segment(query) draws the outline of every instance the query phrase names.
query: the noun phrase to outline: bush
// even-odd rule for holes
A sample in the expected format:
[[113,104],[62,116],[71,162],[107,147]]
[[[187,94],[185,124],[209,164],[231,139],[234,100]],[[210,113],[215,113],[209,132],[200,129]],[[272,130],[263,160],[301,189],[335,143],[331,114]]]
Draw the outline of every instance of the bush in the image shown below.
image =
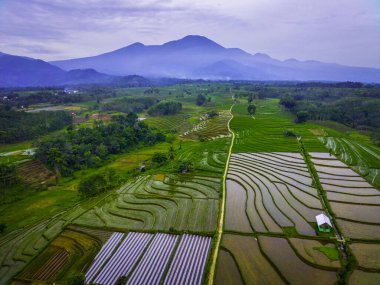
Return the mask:
[[121,180],[116,174],[114,170],[110,169],[112,170],[108,170],[101,174],[96,174],[88,177],[82,180],[79,185],[78,191],[82,196],[87,198],[92,197],[111,190],[116,187],[120,184]]
[[248,113],[253,116],[255,114],[256,110],[256,106],[252,104],[250,104],[247,109]]
[[6,228],[6,225],[4,223],[0,223],[0,234],[4,233]]
[[207,99],[204,95],[200,94],[199,94],[196,99],[196,105],[201,106],[207,101]]
[[210,111],[205,115],[209,118],[212,118],[218,116],[219,115],[217,111],[213,110],[211,111]]
[[192,170],[193,168],[193,163],[190,161],[179,161],[178,160],[177,167],[178,172],[185,173],[186,173]]
[[161,102],[158,104],[153,106],[148,110],[148,114],[152,116],[165,115],[172,115],[178,113],[181,109],[182,111],[182,104],[178,102],[170,101],[166,101],[168,102]]
[[157,152],[153,154],[152,158],[152,162],[159,164],[162,164],[166,162],[168,158],[167,157],[165,153]]
[[67,284],[70,285],[83,285],[85,282],[85,275],[83,273],[79,273],[75,275],[74,275],[68,279],[68,280]]
[[283,133],[284,136],[289,137],[297,137],[297,133],[296,133],[292,130],[285,130]]
[[309,113],[306,111],[300,111],[296,113],[297,119],[298,120],[295,122],[300,123],[306,122],[309,116]]

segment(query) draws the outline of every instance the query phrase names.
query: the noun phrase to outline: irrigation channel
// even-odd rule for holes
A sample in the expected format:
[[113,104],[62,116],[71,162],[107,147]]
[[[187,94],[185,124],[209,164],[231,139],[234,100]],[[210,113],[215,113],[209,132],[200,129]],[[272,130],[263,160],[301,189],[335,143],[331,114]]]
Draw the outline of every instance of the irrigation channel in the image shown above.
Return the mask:
[[339,243],[339,249],[341,252],[343,258],[347,260],[347,253],[345,243],[345,241],[343,237],[335,224],[335,221],[332,216],[327,205],[326,198],[323,194],[322,186],[319,182],[319,178],[317,172],[314,167],[314,166],[310,161],[308,158],[310,157],[309,153],[308,153],[303,144],[301,138],[297,138],[301,146],[302,153],[308,166],[309,167],[311,176],[317,189],[323,205],[323,207],[329,218],[331,222],[333,228],[336,234],[337,240]]
[[231,116],[229,120],[227,125],[229,133],[231,133],[232,136],[225,167],[223,178],[222,195],[221,199],[220,212],[218,224],[217,234],[215,247],[211,257],[211,261],[208,279],[208,284],[211,285],[214,283],[214,275],[216,268],[217,259],[220,245],[223,233],[224,219],[225,213],[226,183],[226,179],[228,171],[230,158],[235,138],[235,134],[230,127],[230,123],[233,118],[232,109],[235,104],[232,104],[229,111]]

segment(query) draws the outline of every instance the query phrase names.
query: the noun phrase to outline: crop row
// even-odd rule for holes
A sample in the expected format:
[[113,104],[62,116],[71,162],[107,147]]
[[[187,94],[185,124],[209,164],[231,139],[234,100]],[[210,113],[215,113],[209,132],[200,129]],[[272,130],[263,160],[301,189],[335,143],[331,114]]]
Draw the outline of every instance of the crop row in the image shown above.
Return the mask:
[[80,272],[88,263],[88,260],[93,258],[102,245],[101,241],[95,237],[79,231],[69,230],[65,230],[44,249],[41,254],[36,257],[16,278],[29,279],[38,281],[61,282],[65,277],[76,272]]
[[[152,234],[131,232],[126,235],[124,239],[119,240],[121,233],[114,233],[109,241],[104,245],[86,274],[86,284],[92,283],[112,285],[119,281],[129,284],[160,284],[161,281],[165,284],[201,284],[204,270],[208,255],[212,238],[192,235],[183,235],[178,245],[178,235],[172,235],[159,233],[155,235]],[[112,245],[116,243],[116,248]]]
[[334,244],[313,240],[285,238],[262,236],[244,236],[225,234],[223,237],[221,247],[221,254],[218,260],[215,284],[292,284],[298,285],[308,284],[312,285],[333,284],[338,280],[336,274],[341,266],[339,260],[339,254]]
[[101,204],[91,209],[74,221],[75,224],[83,226],[89,226],[117,228],[123,228],[139,230],[163,230],[167,231],[171,229],[182,230],[189,230],[197,232],[212,232],[215,228],[218,209],[218,193],[220,185],[220,179],[211,177],[201,176],[194,176],[190,178],[179,180],[177,175],[169,175],[161,181],[151,177],[139,178],[133,183],[128,184],[128,187],[122,187],[118,194],[110,196]]
[[230,118],[230,114],[226,111],[219,113],[219,115],[211,119],[206,119],[202,121],[196,125],[191,128],[193,129],[188,130],[181,135],[181,137],[189,139],[199,139],[212,140],[218,138],[230,136],[227,126]]
[[376,189],[346,165],[334,157],[326,153],[310,153],[312,157],[312,161],[317,171],[323,188],[326,192],[332,209],[336,216],[338,224],[342,229],[344,236],[359,239],[379,239],[380,235],[380,191]]
[[360,142],[360,143],[355,141],[351,139],[343,138],[328,137],[324,138],[320,138],[327,148],[331,150],[338,158],[353,168],[359,173],[363,176],[371,183],[377,187],[380,187],[380,149],[371,145]]
[[315,216],[321,211],[322,207],[316,189],[312,187],[312,180],[308,172],[307,167],[301,155],[297,153],[239,153],[231,156],[227,185],[227,195],[225,229],[240,232],[266,232],[281,233],[283,228],[294,227],[298,233],[305,235],[315,235],[315,229],[309,224],[315,221]]
[[[247,108],[248,104],[238,104],[233,107],[233,111],[234,117],[231,121],[231,129],[235,132],[236,138],[232,152],[271,152],[275,151],[286,152],[299,152],[299,145],[295,136],[296,135],[301,136],[308,149],[315,151],[322,151],[325,149],[323,145],[313,133],[309,130],[316,127],[307,123],[301,124],[294,123],[294,118],[288,114],[282,111],[279,104],[279,100],[275,99],[269,99],[265,100],[256,100],[255,105],[257,106],[256,113],[253,117],[248,115]],[[295,135],[287,136],[283,135],[285,131],[290,131]]]

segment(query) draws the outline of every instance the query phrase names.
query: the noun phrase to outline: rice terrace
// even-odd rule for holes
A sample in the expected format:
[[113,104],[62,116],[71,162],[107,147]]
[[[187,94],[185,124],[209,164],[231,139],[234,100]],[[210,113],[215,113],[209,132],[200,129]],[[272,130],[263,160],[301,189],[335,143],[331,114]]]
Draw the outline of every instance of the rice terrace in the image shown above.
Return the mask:
[[379,25],[380,5],[372,0],[212,1],[164,1],[4,0],[0,5],[0,285],[380,285],[380,56]]

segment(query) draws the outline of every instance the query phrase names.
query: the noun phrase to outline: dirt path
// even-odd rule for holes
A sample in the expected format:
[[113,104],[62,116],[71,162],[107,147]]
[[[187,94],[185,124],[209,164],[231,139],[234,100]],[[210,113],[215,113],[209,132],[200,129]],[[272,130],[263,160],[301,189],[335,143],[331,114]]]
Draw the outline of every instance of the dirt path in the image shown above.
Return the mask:
[[220,205],[220,211],[217,229],[217,233],[216,242],[214,249],[211,256],[209,275],[207,279],[207,284],[212,285],[214,282],[214,278],[219,250],[223,232],[224,220],[225,213],[226,193],[226,181],[229,165],[230,158],[234,142],[235,136],[234,132],[230,129],[230,123],[233,118],[232,109],[234,104],[230,107],[230,111],[231,117],[228,122],[228,131],[232,136],[231,143],[229,149],[225,167],[223,178],[222,195]]

